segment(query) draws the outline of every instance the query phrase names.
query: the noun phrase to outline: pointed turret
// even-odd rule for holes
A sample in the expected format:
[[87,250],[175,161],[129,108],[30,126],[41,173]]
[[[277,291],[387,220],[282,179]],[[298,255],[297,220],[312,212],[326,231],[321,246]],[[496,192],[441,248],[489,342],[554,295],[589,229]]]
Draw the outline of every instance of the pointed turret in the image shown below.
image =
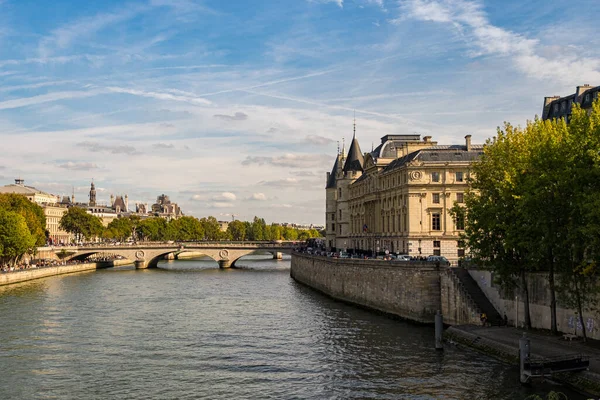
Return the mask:
[[354,171],[359,172],[357,171],[364,172],[364,157],[362,153],[358,142],[354,133],[353,137],[343,169],[344,172]]
[[340,158],[340,157],[339,153],[336,157],[336,159],[331,172],[327,174],[327,180],[326,189],[332,188],[336,188],[336,184],[337,178],[336,178],[338,170],[338,165]]

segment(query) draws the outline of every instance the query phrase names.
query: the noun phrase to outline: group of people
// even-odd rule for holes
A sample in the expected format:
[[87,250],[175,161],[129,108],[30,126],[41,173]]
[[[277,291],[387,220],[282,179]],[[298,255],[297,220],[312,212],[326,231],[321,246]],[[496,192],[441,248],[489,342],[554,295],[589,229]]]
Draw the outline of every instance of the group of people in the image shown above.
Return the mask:
[[79,264],[83,263],[88,261],[71,260],[67,261],[51,260],[46,260],[43,259],[39,260],[33,260],[19,263],[15,265],[1,265],[0,271],[5,273],[10,272],[21,271],[31,269],[60,266]]

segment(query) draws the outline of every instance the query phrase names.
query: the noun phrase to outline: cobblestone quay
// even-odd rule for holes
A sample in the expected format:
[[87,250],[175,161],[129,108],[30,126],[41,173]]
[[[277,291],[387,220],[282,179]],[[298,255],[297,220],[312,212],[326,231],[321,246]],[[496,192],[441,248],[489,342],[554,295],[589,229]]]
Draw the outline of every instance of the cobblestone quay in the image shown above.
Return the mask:
[[336,299],[383,312],[406,319],[422,323],[434,323],[434,315],[440,307],[440,273],[432,263],[416,262],[394,262],[379,260],[339,259],[294,253],[291,262],[291,277],[297,281]]

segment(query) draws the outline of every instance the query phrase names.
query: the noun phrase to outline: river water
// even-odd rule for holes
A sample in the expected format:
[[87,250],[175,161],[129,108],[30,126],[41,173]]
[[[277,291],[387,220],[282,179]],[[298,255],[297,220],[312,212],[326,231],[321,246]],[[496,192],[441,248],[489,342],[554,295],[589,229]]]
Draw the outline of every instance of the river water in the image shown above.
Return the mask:
[[279,261],[253,255],[237,262],[241,269],[219,270],[214,262],[199,260],[162,262],[156,270],[137,270],[127,267],[49,278],[0,288],[0,399],[501,399],[520,400],[533,393],[544,394],[553,389],[568,393],[570,399],[584,399],[563,388],[545,385],[529,389],[519,386],[517,370],[471,350],[447,345],[443,354],[434,350],[433,328],[395,320],[334,301],[295,282],[289,276],[290,259]]

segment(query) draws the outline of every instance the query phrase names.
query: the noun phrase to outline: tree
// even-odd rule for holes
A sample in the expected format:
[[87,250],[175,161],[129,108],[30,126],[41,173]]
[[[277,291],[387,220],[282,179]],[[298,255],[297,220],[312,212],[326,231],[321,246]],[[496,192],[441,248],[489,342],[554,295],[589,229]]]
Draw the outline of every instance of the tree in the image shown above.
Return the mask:
[[266,224],[264,219],[255,216],[252,223],[251,222],[251,227],[249,236],[249,240],[254,241],[260,241],[265,240],[265,228]]
[[106,228],[106,231],[108,238],[116,239],[120,241],[125,241],[131,236],[134,229],[132,220],[128,218],[116,218],[111,221]]
[[529,296],[526,275],[532,269],[528,262],[528,249],[525,245],[522,233],[526,219],[525,211],[520,201],[523,189],[521,180],[527,158],[526,138],[521,130],[505,123],[504,130],[498,129],[496,141],[487,141],[482,158],[472,165],[471,186],[465,197],[466,213],[457,203],[452,210],[456,219],[465,218],[465,229],[463,237],[470,251],[472,257],[479,265],[493,269],[499,282],[506,287],[513,288],[520,287],[525,307],[525,326],[530,329]]
[[43,209],[38,205],[30,201],[25,196],[10,193],[12,194],[0,194],[0,208],[8,211],[12,211],[17,213],[24,217],[27,226],[32,236],[34,237],[36,246],[43,246],[46,242],[46,237],[45,233],[46,227],[46,221]]
[[0,208],[0,261],[4,264],[8,263],[15,264],[26,252],[35,247],[36,243],[36,239],[31,233],[24,217],[18,213],[13,211],[9,211]]
[[187,241],[202,240],[205,234],[203,226],[201,222],[197,218],[189,216],[185,216],[180,218],[172,220],[168,223],[168,230],[169,232],[168,236],[170,240]]
[[228,232],[231,236],[231,240],[238,241],[244,241],[246,238],[246,225],[243,221],[235,220],[230,223],[229,224],[227,230]]
[[60,220],[60,228],[75,235],[76,241],[78,242],[84,239],[88,240],[95,237],[101,236],[104,229],[100,218],[87,213],[85,209],[78,207],[70,207]]
[[506,124],[494,141],[487,141],[482,158],[473,166],[472,190],[466,195],[465,210],[456,205],[452,210],[457,220],[466,216],[464,237],[474,259],[482,265],[493,269],[503,284],[511,286],[519,279],[525,303],[526,326],[529,326],[528,298],[526,272],[539,270],[547,271],[550,290],[551,330],[557,332],[556,311],[558,293],[563,304],[576,308],[584,337],[586,336],[583,312],[596,304],[600,261],[600,217],[597,212],[600,202],[600,103],[596,100],[589,114],[576,104],[573,108],[569,125],[564,120],[552,121],[533,120],[523,129]]
[[219,240],[221,237],[221,232],[219,223],[215,217],[209,216],[211,217],[205,218],[200,219],[206,240]]
[[165,219],[158,217],[152,217],[145,219],[141,220],[138,225],[136,230],[137,236],[140,240],[147,241],[155,241],[166,240],[167,234],[167,222]]

